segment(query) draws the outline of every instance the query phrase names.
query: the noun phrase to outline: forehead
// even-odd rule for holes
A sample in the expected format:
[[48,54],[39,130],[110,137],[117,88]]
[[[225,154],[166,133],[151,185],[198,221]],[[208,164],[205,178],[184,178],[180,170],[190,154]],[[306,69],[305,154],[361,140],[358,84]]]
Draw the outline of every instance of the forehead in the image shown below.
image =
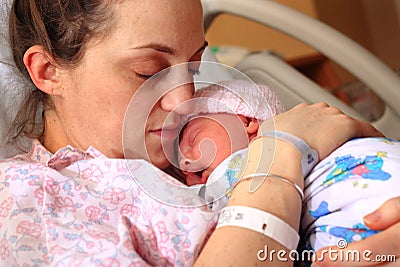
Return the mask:
[[202,20],[202,10],[200,0],[127,0],[116,4],[115,16],[117,19],[117,25],[116,30],[120,33],[118,37],[134,45],[149,42],[149,41],[161,43],[171,42],[182,43],[195,42],[198,46],[198,40],[195,40],[197,36],[203,35]]
[[225,114],[228,116],[214,116],[217,114],[201,114],[190,119],[186,124],[188,127],[192,127],[201,128],[202,130],[209,131],[213,131],[214,126],[219,126],[224,127],[225,124],[232,122],[232,119],[236,116]]

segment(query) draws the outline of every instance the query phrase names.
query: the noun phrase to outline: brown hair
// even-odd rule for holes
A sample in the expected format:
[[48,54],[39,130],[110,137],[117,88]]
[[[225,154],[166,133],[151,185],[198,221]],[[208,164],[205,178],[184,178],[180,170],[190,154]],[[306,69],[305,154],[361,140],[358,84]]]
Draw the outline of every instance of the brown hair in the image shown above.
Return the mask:
[[[119,1],[107,0],[14,0],[11,8],[9,22],[9,37],[14,61],[17,67],[26,79],[31,80],[23,62],[24,53],[33,45],[40,45],[46,49],[56,64],[68,68],[73,68],[82,58],[85,52],[85,46],[92,38],[106,37],[110,31],[114,21],[112,4]],[[27,93],[11,127],[11,138],[15,141],[19,136],[38,137],[43,134],[43,127],[40,116],[40,109],[44,107],[51,107],[51,101],[47,95],[35,87]]]

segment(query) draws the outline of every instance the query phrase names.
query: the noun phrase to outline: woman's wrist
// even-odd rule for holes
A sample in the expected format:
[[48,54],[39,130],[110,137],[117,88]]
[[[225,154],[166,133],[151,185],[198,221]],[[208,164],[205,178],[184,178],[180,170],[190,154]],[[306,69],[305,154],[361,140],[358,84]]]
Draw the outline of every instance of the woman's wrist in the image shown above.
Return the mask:
[[[276,216],[285,221],[295,229],[298,229],[301,207],[301,201],[295,189],[290,184],[284,183],[276,179],[264,179],[256,191],[250,193],[249,188],[252,179],[247,179],[237,185],[233,191],[231,198],[228,205],[238,205],[251,207],[266,211]],[[244,171],[243,176],[261,172],[269,172],[286,178],[296,184],[302,189],[304,185],[300,161],[301,161],[301,153],[294,147],[286,142],[269,138],[260,138],[251,143],[249,147],[247,164]]]
[[319,157],[318,152],[310,147],[305,141],[298,137],[287,132],[276,130],[269,130],[271,131],[262,132],[258,138],[265,137],[274,138],[277,140],[281,140],[294,146],[301,152],[302,156],[301,162],[303,177],[306,177],[312,169],[319,161]]
[[252,141],[249,145],[249,149],[247,157],[247,162],[244,170],[242,176],[246,176],[255,173],[261,173],[270,172],[270,173],[285,177],[298,185],[303,189],[304,181],[301,164],[302,155],[298,149],[293,145],[282,140],[270,138],[271,137],[262,137]]

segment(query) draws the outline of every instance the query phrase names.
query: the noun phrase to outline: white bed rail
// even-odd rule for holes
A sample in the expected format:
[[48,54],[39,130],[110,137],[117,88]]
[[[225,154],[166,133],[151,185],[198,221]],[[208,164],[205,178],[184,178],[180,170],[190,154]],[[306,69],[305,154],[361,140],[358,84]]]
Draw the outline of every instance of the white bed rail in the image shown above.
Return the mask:
[[[386,109],[396,117],[400,119],[400,77],[396,73],[370,52],[343,34],[323,23],[302,13],[270,0],[202,0],[204,12],[204,19],[205,29],[207,30],[213,20],[219,15],[225,13],[239,16],[262,24],[275,29],[307,44],[314,48],[349,71],[374,91],[386,104]],[[400,133],[400,128],[396,129],[392,129]]]

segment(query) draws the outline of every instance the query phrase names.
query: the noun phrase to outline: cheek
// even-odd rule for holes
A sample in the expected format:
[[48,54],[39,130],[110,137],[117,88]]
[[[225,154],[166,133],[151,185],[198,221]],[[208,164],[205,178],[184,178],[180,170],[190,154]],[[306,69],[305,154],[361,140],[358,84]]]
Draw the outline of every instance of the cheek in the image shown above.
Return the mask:
[[126,110],[129,104],[124,97],[115,97],[113,98],[98,98],[96,103],[92,104],[97,107],[92,110],[96,112],[91,112],[92,120],[104,129],[104,134],[113,133],[114,138],[116,137],[121,138],[123,133],[123,127]]
[[189,152],[190,154],[190,149],[186,142],[182,141],[177,148],[178,161],[180,161],[183,157],[188,158],[190,158]]
[[228,136],[223,135],[218,141],[217,151],[218,149],[218,151],[216,159],[217,161],[218,159],[219,163],[233,153],[232,149],[231,140]]
[[188,153],[192,155],[191,156],[192,160],[199,160],[199,162],[203,167],[210,166],[219,156],[220,151],[219,151],[218,147],[219,145],[217,140],[215,139],[206,138],[200,139],[199,137],[199,141],[194,144],[192,148]]

